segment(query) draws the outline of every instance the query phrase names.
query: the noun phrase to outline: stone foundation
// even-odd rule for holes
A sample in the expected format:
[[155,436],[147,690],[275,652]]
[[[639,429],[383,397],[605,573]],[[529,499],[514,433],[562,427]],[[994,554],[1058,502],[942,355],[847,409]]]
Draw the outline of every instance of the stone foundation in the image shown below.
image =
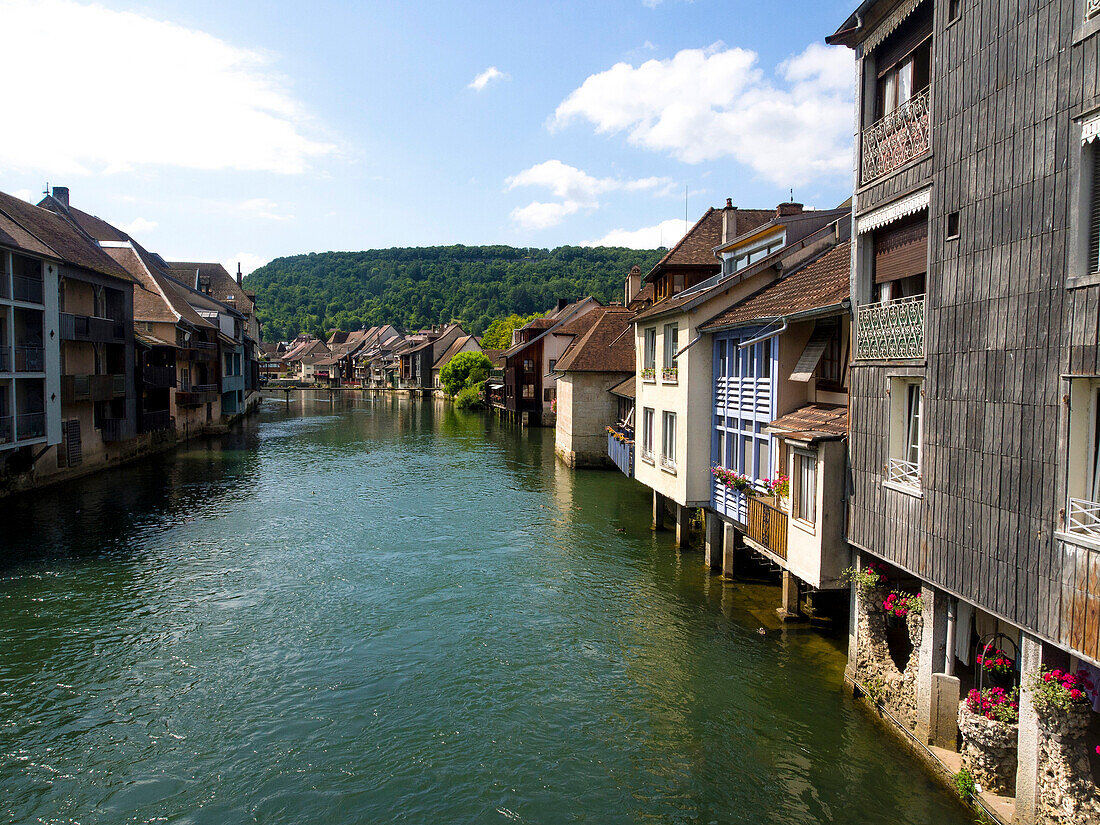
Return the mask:
[[1100,822],[1100,795],[1092,776],[1088,752],[1084,739],[1091,711],[1087,706],[1070,712],[1041,708],[1036,708],[1038,716],[1038,768],[1036,802],[1036,822],[1045,825],[1096,825]]
[[1018,725],[991,720],[970,711],[964,702],[959,703],[958,716],[958,726],[963,738],[962,763],[983,791],[991,791],[1001,794],[1014,795],[1018,760],[1017,744],[1018,740]]
[[[887,633],[887,617],[881,606],[888,592],[875,588],[865,593],[857,591],[857,653],[855,677],[869,695],[912,731],[917,727],[917,694],[916,685],[923,627],[923,616],[911,614],[900,620],[905,631]],[[889,637],[891,633],[899,640],[904,640],[906,630],[911,650],[900,668],[891,652]]]

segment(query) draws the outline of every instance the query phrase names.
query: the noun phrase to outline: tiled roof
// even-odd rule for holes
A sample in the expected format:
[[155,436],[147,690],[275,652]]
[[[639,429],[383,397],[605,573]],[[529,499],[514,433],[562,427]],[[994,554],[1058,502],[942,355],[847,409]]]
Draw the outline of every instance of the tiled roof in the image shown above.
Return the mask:
[[172,279],[164,275],[145,250],[134,242],[132,247],[110,247],[105,252],[131,275],[137,283],[134,292],[134,321],[142,321],[175,323],[180,320],[199,328],[214,328],[214,324],[200,316],[189,303],[180,286]]
[[[723,215],[725,210],[711,207],[665,255],[646,276],[644,280],[649,281],[666,268],[682,266],[712,266],[717,271],[721,263],[712,250],[723,242]],[[731,210],[736,216],[736,226],[731,237],[742,234],[774,218],[776,210],[744,209]]]
[[644,284],[627,306],[632,310],[637,311],[643,309],[654,301],[655,297],[655,286],[652,282]]
[[317,339],[301,342],[293,347],[284,355],[282,360],[287,361],[294,361],[299,360],[308,355],[319,353],[318,358],[328,354],[328,350],[324,342]]
[[485,349],[483,352],[490,360],[494,367],[502,367],[505,365],[504,350]]
[[772,281],[752,295],[734,305],[721,314],[698,327],[705,331],[797,314],[801,312],[838,305],[850,296],[850,241],[843,241],[821,256],[778,280]]
[[74,222],[79,228],[97,241],[124,241],[129,240],[129,236],[124,232],[101,219],[70,206],[58,200],[51,195],[47,195],[38,205],[57,214],[66,216]]
[[799,437],[798,440],[819,440],[846,436],[848,432],[848,407],[844,405],[837,405],[818,403],[812,403],[803,406],[771,422],[768,426],[774,430],[782,431],[785,435]]
[[636,398],[636,376],[632,373],[629,377],[620,383],[610,388],[609,392],[615,395],[632,399]]
[[440,368],[448,363],[456,355],[460,352],[465,345],[473,339],[476,341],[472,335],[458,336],[436,361],[434,367]]
[[[200,290],[203,282],[209,285],[211,297],[229,304],[243,313],[251,313],[254,308],[254,301],[230,273],[220,263],[202,262],[169,262],[168,267],[173,270],[180,270],[190,273],[190,278],[185,281],[189,286]],[[197,273],[198,279],[194,278]]]
[[586,314],[583,318],[591,318],[588,330],[573,340],[556,364],[556,371],[623,372],[633,372],[635,365],[634,338],[627,331],[634,313],[624,307],[606,307]]
[[33,253],[61,260],[67,263],[132,283],[133,278],[90,239],[62,217],[49,210],[35,206],[19,198],[0,192],[0,241]]

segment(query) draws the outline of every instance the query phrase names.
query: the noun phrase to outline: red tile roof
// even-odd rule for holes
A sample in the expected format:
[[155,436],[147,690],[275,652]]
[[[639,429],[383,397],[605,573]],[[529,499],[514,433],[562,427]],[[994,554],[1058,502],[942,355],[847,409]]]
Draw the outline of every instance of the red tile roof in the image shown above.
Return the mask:
[[807,441],[842,437],[848,435],[848,407],[844,405],[837,405],[818,403],[812,403],[803,406],[771,422],[768,426],[774,430],[782,431],[784,435]]
[[601,372],[633,372],[635,365],[634,338],[629,331],[634,313],[624,307],[607,307],[589,312],[579,320],[591,319],[587,331],[575,338],[557,362],[556,370],[561,372],[576,371]]

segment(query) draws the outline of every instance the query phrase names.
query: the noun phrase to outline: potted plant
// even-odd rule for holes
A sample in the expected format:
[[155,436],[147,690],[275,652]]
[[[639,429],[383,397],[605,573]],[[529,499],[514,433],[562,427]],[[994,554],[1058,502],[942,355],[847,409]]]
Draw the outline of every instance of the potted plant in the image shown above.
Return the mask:
[[1038,715],[1053,732],[1071,738],[1077,738],[1088,728],[1091,703],[1089,692],[1094,686],[1089,676],[1082,671],[1071,673],[1067,670],[1043,668],[1031,677],[1029,684],[1033,702]]
[[904,591],[897,590],[889,593],[881,604],[886,616],[887,627],[898,628],[905,624],[906,618],[910,613],[919,614],[923,606],[921,596],[917,594],[908,593]]
[[1018,692],[1015,688],[1007,693],[1001,686],[983,690],[971,689],[959,707],[958,722],[963,741],[962,757],[964,766],[983,788],[1001,793],[1014,794],[1017,763],[1017,727],[1019,716]]
[[976,664],[982,668],[984,674],[988,679],[990,683],[1004,687],[1011,687],[1015,680],[1015,662],[1008,654],[999,648],[994,648],[991,643],[985,647],[975,659]]
[[889,580],[882,564],[872,561],[863,566],[861,570],[849,567],[844,572],[844,578],[853,583],[862,595],[866,595],[872,590],[886,585]]
[[789,481],[789,477],[783,474],[779,474],[773,479],[764,479],[761,481],[767,495],[772,496],[775,500],[776,505],[783,509],[787,509],[790,488]]

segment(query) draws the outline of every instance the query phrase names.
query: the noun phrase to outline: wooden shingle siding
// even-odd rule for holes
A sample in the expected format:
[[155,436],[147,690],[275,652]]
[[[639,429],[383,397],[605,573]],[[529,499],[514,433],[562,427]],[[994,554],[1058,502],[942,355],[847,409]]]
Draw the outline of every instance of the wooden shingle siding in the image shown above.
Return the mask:
[[[922,473],[922,499],[883,488],[889,436],[889,377],[899,371],[879,363],[852,368],[850,440],[853,484],[849,529],[852,542],[1018,625],[1100,660],[1100,553],[1056,539],[1065,498],[1066,413],[1061,399],[1068,390],[1062,375],[1100,375],[1100,287],[1066,288],[1073,193],[1080,146],[1073,118],[1100,104],[1100,35],[1072,44],[1081,6],[1072,0],[975,0],[962,5],[961,19],[946,28],[947,2],[937,2],[932,65],[932,151],[929,156],[857,192],[856,213],[864,213],[930,183]],[[960,238],[945,241],[945,215],[959,211]]]

